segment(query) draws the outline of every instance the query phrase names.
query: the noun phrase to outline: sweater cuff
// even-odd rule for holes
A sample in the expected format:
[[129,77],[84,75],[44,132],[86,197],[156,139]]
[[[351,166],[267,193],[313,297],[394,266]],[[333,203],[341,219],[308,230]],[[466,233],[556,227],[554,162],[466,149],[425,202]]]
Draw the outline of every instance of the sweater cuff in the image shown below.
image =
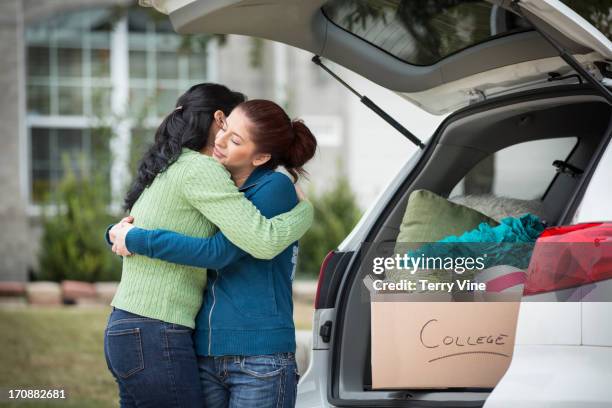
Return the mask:
[[107,228],[105,232],[105,239],[108,245],[111,246],[113,245],[113,242],[111,242],[109,234],[110,229],[112,229],[112,227],[116,224],[110,224]]
[[141,255],[150,256],[149,252],[149,235],[150,231],[145,229],[134,227],[128,231],[125,239],[125,243],[128,251],[133,254],[137,254]]

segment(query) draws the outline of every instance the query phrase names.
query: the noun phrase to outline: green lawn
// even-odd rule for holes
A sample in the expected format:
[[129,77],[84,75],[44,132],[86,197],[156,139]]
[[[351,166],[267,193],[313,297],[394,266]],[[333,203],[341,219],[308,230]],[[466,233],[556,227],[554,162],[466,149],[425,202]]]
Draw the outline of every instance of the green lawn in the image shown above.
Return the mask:
[[[103,352],[103,333],[110,309],[106,307],[53,307],[49,308],[27,307],[0,309],[0,407],[32,408],[49,407],[71,407],[88,408],[117,407],[118,403],[116,384],[108,371]],[[17,402],[10,403],[1,401],[6,395],[6,390],[15,388],[22,389],[66,389],[67,400],[51,401]],[[295,319],[297,329],[310,329],[312,316],[312,305],[295,302]]]
[[113,378],[107,369],[103,351],[103,333],[110,308],[103,307],[85,308],[64,307],[41,308],[0,309],[0,388],[5,394],[7,389],[15,388],[24,389],[44,389],[57,388],[66,389],[67,400],[1,403],[2,407],[114,407],[118,406],[116,386]]

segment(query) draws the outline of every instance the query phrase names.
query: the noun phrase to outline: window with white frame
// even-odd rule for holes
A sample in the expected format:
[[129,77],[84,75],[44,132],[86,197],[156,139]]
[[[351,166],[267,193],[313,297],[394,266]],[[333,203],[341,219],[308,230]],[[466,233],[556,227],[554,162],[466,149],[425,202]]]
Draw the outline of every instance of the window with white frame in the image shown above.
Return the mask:
[[[31,204],[42,204],[54,190],[63,176],[66,162],[78,172],[79,157],[83,157],[90,168],[108,173],[116,161],[136,156],[153,140],[154,129],[164,116],[172,110],[178,96],[192,85],[210,79],[209,61],[206,44],[188,41],[174,32],[168,20],[156,18],[150,11],[132,7],[119,14],[116,7],[79,10],[61,14],[26,27],[27,53],[27,124],[29,139],[29,188]],[[106,125],[126,120],[128,131],[123,131],[124,145],[137,151],[123,156],[113,154],[110,139],[116,133]]]

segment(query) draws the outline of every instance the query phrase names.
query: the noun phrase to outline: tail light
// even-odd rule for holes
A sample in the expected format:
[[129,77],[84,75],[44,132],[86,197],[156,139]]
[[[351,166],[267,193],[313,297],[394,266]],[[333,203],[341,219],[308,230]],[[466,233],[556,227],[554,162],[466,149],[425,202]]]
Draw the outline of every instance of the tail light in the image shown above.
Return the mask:
[[608,279],[612,279],[612,223],[601,222],[549,228],[542,233],[536,242],[529,265],[524,291],[524,295],[531,295],[575,287]]
[[317,288],[315,297],[314,306],[315,309],[318,309],[320,305],[320,297],[321,291],[325,281],[325,271],[329,263],[332,259],[335,253],[334,251],[330,251],[325,257],[321,265],[317,284]]

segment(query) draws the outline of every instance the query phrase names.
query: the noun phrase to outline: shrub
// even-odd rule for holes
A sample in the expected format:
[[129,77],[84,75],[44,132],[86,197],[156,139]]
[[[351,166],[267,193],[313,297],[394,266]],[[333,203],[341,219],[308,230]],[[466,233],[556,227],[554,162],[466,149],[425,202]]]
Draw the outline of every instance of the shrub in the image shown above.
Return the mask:
[[65,175],[60,183],[49,207],[53,214],[44,214],[43,219],[44,230],[41,245],[39,279],[57,281],[68,279],[93,282],[102,281],[119,280],[121,269],[121,259],[110,251],[103,237],[106,227],[118,218],[107,211],[109,200],[108,184],[102,175],[89,175],[85,161],[81,159],[78,175],[70,167],[68,160],[64,160]]
[[356,202],[355,196],[345,175],[340,175],[332,189],[320,195],[308,195],[314,207],[314,221],[311,228],[300,241],[298,264],[298,277],[317,277],[322,260],[328,252],[336,248],[352,229],[360,218],[361,212]]

